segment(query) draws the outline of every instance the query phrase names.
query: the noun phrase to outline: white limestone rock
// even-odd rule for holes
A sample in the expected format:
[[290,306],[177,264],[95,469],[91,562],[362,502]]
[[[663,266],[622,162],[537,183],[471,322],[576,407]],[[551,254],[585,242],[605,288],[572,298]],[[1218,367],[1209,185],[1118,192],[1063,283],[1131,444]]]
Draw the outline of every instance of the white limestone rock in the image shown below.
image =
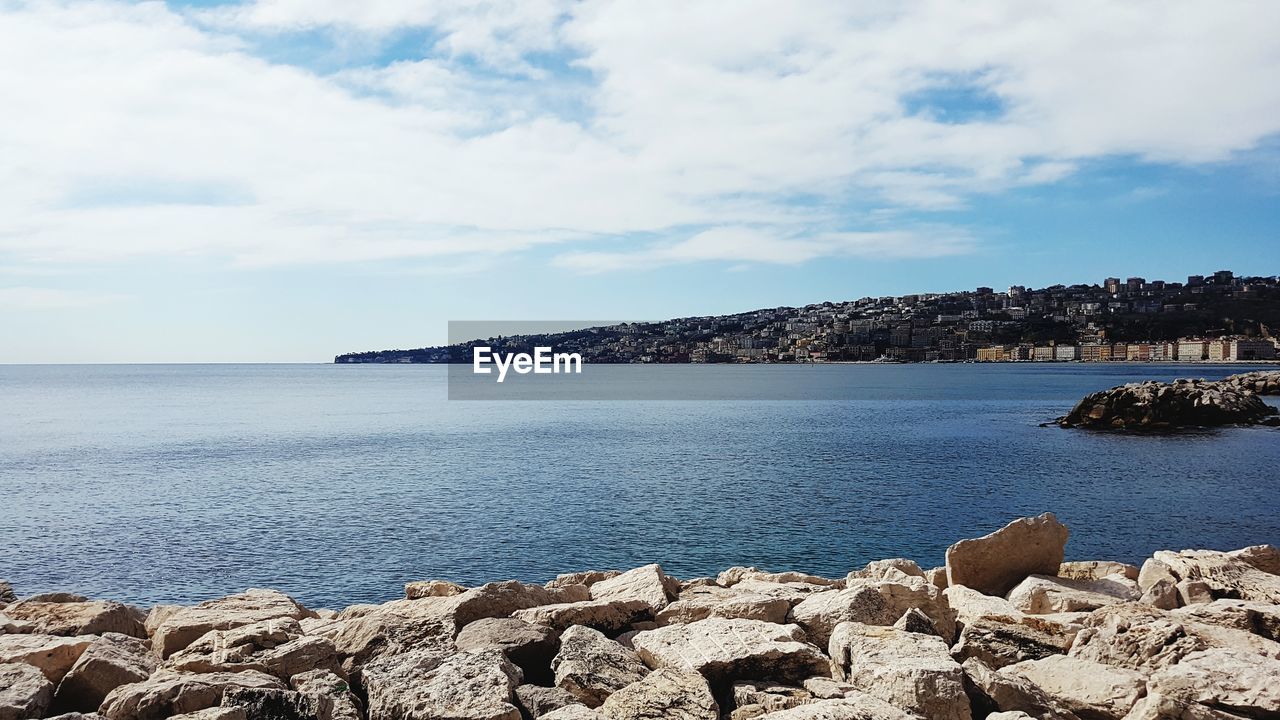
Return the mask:
[[245,625],[268,620],[299,619],[310,616],[309,611],[290,597],[274,590],[251,589],[241,593],[183,608],[172,613],[157,625],[152,635],[153,647],[162,658],[166,658],[189,645],[212,630],[228,630]]
[[664,608],[679,591],[679,583],[666,576],[658,564],[650,564],[623,573],[617,576],[593,583],[589,588],[591,600],[640,600],[645,602],[654,613]]
[[964,674],[960,665],[953,660],[945,643],[938,637],[852,622],[844,622],[837,626],[831,636],[829,649],[835,678],[848,683],[903,710],[936,720],[969,720],[971,716],[969,699],[964,689]]
[[1180,552],[1162,551],[1154,553],[1154,558],[1168,567],[1171,573],[1180,581],[1201,581],[1207,585],[1214,597],[1228,597],[1280,605],[1280,576],[1259,569],[1245,560],[1243,556],[1209,550],[1185,550]]
[[117,687],[108,694],[98,711],[107,720],[163,720],[172,716],[199,711],[219,706],[227,689],[239,687],[284,690],[284,685],[276,678],[253,670],[230,673],[191,674],[160,670],[151,675],[147,680]]
[[666,720],[719,720],[719,708],[704,677],[696,673],[689,673],[659,668],[642,679],[612,693],[600,708],[600,713],[610,720],[651,720],[655,718]]
[[1142,597],[1137,582],[1117,574],[1098,580],[1078,580],[1042,575],[1031,575],[1018,584],[1007,596],[1008,601],[1021,612],[1029,614],[1042,614],[1066,612],[1089,611],[1112,604],[1135,601]]
[[804,631],[798,625],[782,625],[754,620],[709,618],[685,625],[673,625],[639,633],[631,640],[639,656],[651,669],[668,668],[702,673],[715,687],[737,680],[768,679],[797,682],[812,676],[830,675],[828,658],[819,650],[805,641]]
[[615,633],[627,628],[637,621],[651,616],[652,608],[647,601],[639,599],[601,599],[570,603],[558,603],[520,610],[513,613],[511,617],[536,625],[544,626],[560,631],[576,625],[586,626],[604,632]]
[[444,657],[430,650],[379,657],[364,667],[362,676],[368,697],[368,720],[438,720],[443,717],[455,720],[521,720],[520,712],[514,704],[513,690],[521,683],[520,671],[498,650],[456,653]]
[[1054,575],[1062,563],[1069,530],[1051,513],[1045,513],[1040,516],[1015,520],[999,530],[979,538],[963,540],[952,545],[946,552],[946,562],[948,585],[964,585],[985,594],[1003,597],[1021,581],[1032,574]]
[[0,720],[25,720],[46,717],[53,699],[54,687],[40,670],[33,666],[21,663],[0,663]]
[[573,695],[579,702],[592,708],[599,707],[613,693],[648,676],[649,669],[634,652],[611,640],[596,630],[582,626],[572,626],[561,635],[559,652],[552,662],[555,684]]
[[34,633],[68,636],[87,635],[98,635],[110,632],[141,638],[148,637],[143,622],[145,617],[139,610],[117,602],[103,601],[48,602],[25,600],[8,605],[4,611],[7,617],[32,623]]
[[1032,682],[1064,707],[1082,717],[1102,718],[1120,720],[1146,692],[1145,676],[1140,673],[1075,657],[1055,655],[1046,658],[1019,663],[997,670],[1002,674],[1016,674]]
[[0,634],[0,664],[9,663],[24,663],[37,667],[51,683],[59,683],[82,654],[97,638],[93,636],[81,636],[69,637],[39,634]]
[[825,646],[834,628],[841,622],[852,621],[873,625],[893,625],[909,609],[918,608],[932,620],[936,633],[950,642],[955,636],[955,618],[943,592],[920,577],[905,577],[899,582],[851,579],[845,589],[814,594],[793,607],[787,619],[802,626],[816,645]]
[[89,712],[97,710],[109,693],[117,687],[146,680],[156,668],[158,662],[143,642],[133,637],[114,633],[106,633],[95,640],[82,654],[57,686],[56,695],[56,705],[59,709]]

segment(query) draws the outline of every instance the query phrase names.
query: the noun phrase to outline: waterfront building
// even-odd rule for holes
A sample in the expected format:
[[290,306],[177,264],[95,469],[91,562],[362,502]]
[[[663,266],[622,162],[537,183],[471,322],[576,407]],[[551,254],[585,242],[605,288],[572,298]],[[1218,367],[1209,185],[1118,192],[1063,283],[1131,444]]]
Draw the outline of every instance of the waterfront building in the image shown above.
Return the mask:
[[1054,348],[1054,359],[1058,361],[1072,361],[1080,359],[1080,348],[1075,345],[1056,345]]
[[978,348],[976,358],[979,362],[995,362],[1007,360],[1007,349],[1003,346],[992,346],[988,347]]
[[1227,359],[1233,361],[1271,360],[1277,358],[1277,350],[1275,342],[1271,340],[1253,339],[1236,339],[1230,341],[1227,355]]
[[1177,346],[1177,360],[1184,362],[1191,362],[1204,360],[1207,356],[1207,342],[1204,340],[1188,339],[1179,339]]
[[1030,360],[1032,357],[1033,346],[1025,344],[1020,344],[1009,349],[1007,355],[1007,359],[1011,361],[1021,361]]

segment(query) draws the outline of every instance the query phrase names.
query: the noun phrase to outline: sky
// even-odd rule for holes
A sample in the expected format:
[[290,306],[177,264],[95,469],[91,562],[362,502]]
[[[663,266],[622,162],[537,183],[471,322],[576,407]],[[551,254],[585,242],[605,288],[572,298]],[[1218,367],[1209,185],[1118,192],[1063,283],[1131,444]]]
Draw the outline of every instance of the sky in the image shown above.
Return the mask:
[[342,352],[442,344],[449,320],[661,319],[882,295],[1102,281],[1107,276],[1178,280],[1224,268],[1252,276],[1280,273],[1280,2],[936,0],[932,1],[582,0],[246,0],[236,1],[0,0],[0,362],[325,362]]

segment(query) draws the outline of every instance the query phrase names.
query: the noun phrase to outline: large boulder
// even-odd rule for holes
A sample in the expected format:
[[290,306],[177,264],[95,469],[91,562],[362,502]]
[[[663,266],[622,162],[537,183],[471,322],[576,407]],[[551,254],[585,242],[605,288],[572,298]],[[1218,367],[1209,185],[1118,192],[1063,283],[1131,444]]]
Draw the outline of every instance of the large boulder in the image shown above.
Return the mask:
[[568,598],[559,590],[549,590],[543,586],[526,584],[516,581],[505,581],[485,584],[448,598],[443,606],[452,617],[456,631],[479,619],[509,617],[518,610],[564,602]]
[[964,674],[960,665],[951,658],[946,644],[939,637],[846,621],[837,626],[830,639],[831,664],[836,677],[903,710],[935,720],[970,720],[970,701],[964,689]]
[[733,590],[739,593],[765,596],[786,599],[794,605],[814,594],[839,589],[844,584],[836,585],[819,584],[801,581],[776,582],[755,577],[748,577],[733,585]]
[[955,635],[954,616],[941,590],[920,577],[903,575],[897,582],[859,579],[851,579],[845,589],[813,594],[792,609],[788,619],[804,627],[810,640],[820,646],[825,646],[834,628],[842,622],[853,621],[873,625],[893,625],[907,611],[914,608],[919,609],[930,618],[936,633],[949,642]]
[[914,560],[902,558],[893,558],[869,562],[863,569],[850,572],[846,578],[846,582],[856,579],[889,580],[899,580],[903,575],[923,578],[927,579],[925,573]]
[[289,596],[274,590],[251,589],[241,593],[183,608],[171,614],[157,626],[152,637],[153,647],[163,659],[182,649],[212,630],[226,630],[267,620],[298,619],[309,616],[309,611]]
[[86,649],[97,639],[93,636],[81,636],[69,637],[38,634],[0,634],[0,664],[9,663],[24,663],[37,667],[51,683],[59,683]]
[[962,625],[981,618],[994,616],[1012,618],[1020,618],[1024,614],[1002,597],[987,595],[962,585],[947,586],[943,591],[948,605],[955,614],[957,623]]
[[140,611],[118,602],[101,601],[48,602],[25,600],[8,605],[4,611],[8,617],[33,623],[33,632],[61,636],[96,635],[110,632],[141,638],[148,637],[143,623],[144,617]]
[[298,621],[290,618],[253,623],[226,630],[212,630],[165,661],[165,667],[178,671],[195,673],[234,672],[250,669],[273,675],[286,681],[294,675],[309,670],[339,671],[338,657],[333,642],[328,638],[316,636],[304,636]]
[[427,581],[415,581],[406,583],[404,587],[406,599],[419,599],[431,597],[449,597],[461,594],[467,591],[467,587],[445,580],[431,580]]
[[181,605],[165,604],[152,606],[147,612],[144,621],[144,628],[148,638],[152,637],[157,629],[164,621],[183,608]]
[[1205,639],[1157,609],[1136,605],[1112,606],[1091,615],[1086,622],[1087,627],[1078,633],[1069,653],[1073,657],[1113,666],[1149,672],[1154,669],[1177,663],[1185,656],[1210,647]]
[[1036,685],[1022,676],[1012,673],[1000,673],[975,658],[969,658],[962,663],[966,685],[973,709],[980,714],[998,712],[1024,712],[1043,720],[1078,720],[1077,716],[1052,698]]
[[[242,688],[235,687],[227,689],[222,698],[222,709],[241,712],[246,720],[333,720],[333,712],[347,713],[353,708],[345,705],[338,709],[329,697],[319,697],[297,691],[265,688]],[[234,716],[224,720],[239,720]]]
[[623,573],[615,577],[598,581],[592,584],[589,589],[591,600],[640,600],[645,602],[654,613],[660,610],[680,591],[678,582],[666,576],[658,564],[650,564]]
[[522,669],[526,681],[548,683],[552,678],[550,665],[559,648],[559,634],[546,626],[531,624],[516,618],[485,618],[469,624],[461,630],[455,641],[456,647],[461,651],[479,650],[494,648],[504,652],[511,661]]
[[1223,552],[1204,550],[1185,550],[1180,552],[1162,551],[1154,553],[1154,559],[1163,564],[1180,581],[1198,581],[1206,584],[1215,598],[1234,598],[1280,605],[1280,576],[1259,569],[1240,557]]
[[[1220,711],[1208,706],[1168,697],[1156,692],[1150,692],[1139,700],[1125,717],[1124,720],[1242,720],[1240,715]],[[996,716],[989,716],[987,720],[991,720]]]
[[1112,604],[1138,600],[1142,593],[1136,582],[1119,574],[1096,580],[1080,580],[1042,575],[1030,575],[1009,592],[1007,599],[1019,611],[1030,614],[1046,614],[1066,612],[1089,611]]
[[367,693],[369,720],[438,720],[442,718],[453,720],[521,720],[520,712],[513,703],[513,690],[521,682],[520,672],[501,651],[491,649],[443,656],[431,651],[417,651],[380,657],[364,667],[362,676]]
[[962,540],[950,546],[946,552],[947,581],[949,586],[964,585],[985,594],[1003,597],[1021,581],[1032,574],[1055,575],[1063,560],[1065,545],[1070,531],[1051,513],[1045,513],[1040,516],[1015,520],[999,530],[979,538]]
[[514,693],[517,703],[526,715],[534,720],[541,718],[551,712],[570,705],[580,704],[572,694],[560,687],[546,687],[529,684],[524,684],[515,688]]
[[622,573],[616,570],[606,571],[585,571],[561,574],[552,580],[547,582],[544,586],[550,589],[569,587],[579,585],[589,587],[595,583],[616,577]]
[[1163,668],[1152,676],[1149,685],[1150,691],[1185,706],[1202,706],[1249,717],[1264,718],[1280,718],[1280,660],[1264,658],[1231,650],[1211,649],[1189,655],[1176,664]]
[[1033,660],[1066,653],[1071,647],[1077,631],[1071,627],[1044,618],[1032,616],[1006,616],[995,615],[978,617],[965,623],[957,641],[950,651],[959,660],[976,659],[994,668],[999,668],[1028,660]]
[[18,599],[10,583],[4,581],[0,581],[0,608],[4,608],[9,604],[17,601]]
[[1179,580],[1168,565],[1154,558],[1147,558],[1140,569],[1137,580],[1140,589],[1146,592],[1158,583],[1176,584]]
[[772,679],[797,682],[815,675],[830,675],[829,662],[825,655],[815,647],[806,642],[803,630],[797,625],[780,625],[756,620],[709,618],[685,625],[673,625],[639,633],[631,640],[638,655],[650,667],[700,672],[715,686],[721,686],[732,680],[753,679]]
[[178,715],[220,706],[224,695],[229,688],[286,689],[279,679],[253,670],[231,673],[191,674],[161,670],[151,675],[147,680],[117,687],[108,694],[98,711],[107,720],[162,720]]
[[347,682],[333,673],[326,670],[312,670],[294,675],[290,680],[290,684],[293,689],[311,699],[317,720],[363,720],[360,704]]
[[555,684],[570,693],[580,702],[592,708],[599,707],[613,692],[642,679],[649,673],[649,669],[635,653],[596,630],[582,626],[572,626],[561,635],[559,652],[552,662]]
[[558,603],[520,610],[513,613],[512,617],[532,624],[546,626],[556,630],[563,630],[575,625],[582,625],[613,634],[623,631],[635,622],[651,617],[653,610],[647,601],[639,599],[603,599],[569,603]]
[[98,638],[84,651],[59,684],[56,691],[56,706],[63,711],[93,712],[97,709],[108,694],[117,687],[146,680],[156,668],[157,661],[144,643],[136,638],[116,633],[107,633]]
[[1280,605],[1270,604],[1244,600],[1220,599],[1208,603],[1198,604],[1176,609],[1170,614],[1176,618],[1241,630],[1252,633],[1272,641],[1280,643]]
[[600,709],[602,714],[610,720],[651,720],[658,718],[665,720],[719,720],[719,708],[704,677],[696,673],[689,673],[666,669],[658,669],[642,679],[612,693],[604,702]]
[[1243,561],[1261,571],[1274,575],[1280,575],[1280,548],[1269,544],[1263,544],[1244,548],[1226,553],[1230,558]]
[[345,658],[344,665],[354,669],[379,656],[432,648],[442,651],[452,650],[456,626],[452,612],[455,596],[394,601],[374,606],[351,606],[344,610],[321,633],[332,640],[339,655]]
[[54,687],[40,670],[30,665],[19,663],[0,664],[0,720],[25,720],[46,717],[53,699]]
[[1119,386],[1086,396],[1065,416],[1056,420],[1061,426],[1108,430],[1136,429],[1140,430],[1174,428],[1188,426],[1212,426],[1259,423],[1278,413],[1276,409],[1268,405],[1254,392],[1236,384],[1198,380],[1178,380],[1173,383],[1150,381]]
[[1123,718],[1146,691],[1145,677],[1138,672],[1074,657],[1055,655],[1038,660],[1030,660],[1000,669],[998,673],[1019,675],[1038,686],[1062,706],[1083,718],[1101,718],[1111,720]]
[[733,588],[724,588],[714,585],[688,589],[682,592],[679,599],[671,603],[657,613],[655,619],[659,625],[684,624],[712,617],[752,619],[778,623],[786,623],[786,617],[792,606],[792,602],[785,598],[739,591]]

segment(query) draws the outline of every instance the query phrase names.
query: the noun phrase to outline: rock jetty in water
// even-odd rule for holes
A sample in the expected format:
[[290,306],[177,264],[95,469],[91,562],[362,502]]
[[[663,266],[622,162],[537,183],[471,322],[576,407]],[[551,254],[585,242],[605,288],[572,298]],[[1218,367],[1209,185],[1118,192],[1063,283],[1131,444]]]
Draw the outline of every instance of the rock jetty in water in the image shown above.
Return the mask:
[[1234,375],[1225,378],[1222,382],[1251,390],[1260,395],[1280,395],[1280,371],[1258,371]]
[[188,607],[158,606],[148,611],[63,593],[26,598],[0,595],[0,720],[58,717],[67,720],[919,720],[1046,718],[1054,720],[1124,720],[1280,718],[1280,550],[1267,544],[1230,552],[1195,550],[1156,553],[1139,567],[1103,560],[1064,562],[1068,529],[1048,513],[951,546],[944,566],[926,571],[907,559],[878,560],[839,579],[735,567],[715,577],[679,581],[654,564],[624,572],[596,571],[563,575],[545,585],[499,582],[468,588],[442,581],[409,584],[404,600],[315,611],[274,590],[252,590]]
[[1087,395],[1068,414],[1054,421],[1061,426],[1113,430],[1152,430],[1199,426],[1203,427],[1245,424],[1280,424],[1276,409],[1264,402],[1255,388],[1261,387],[1270,393],[1280,386],[1280,373],[1252,373],[1215,381],[1178,379],[1172,383],[1150,381],[1124,385]]

